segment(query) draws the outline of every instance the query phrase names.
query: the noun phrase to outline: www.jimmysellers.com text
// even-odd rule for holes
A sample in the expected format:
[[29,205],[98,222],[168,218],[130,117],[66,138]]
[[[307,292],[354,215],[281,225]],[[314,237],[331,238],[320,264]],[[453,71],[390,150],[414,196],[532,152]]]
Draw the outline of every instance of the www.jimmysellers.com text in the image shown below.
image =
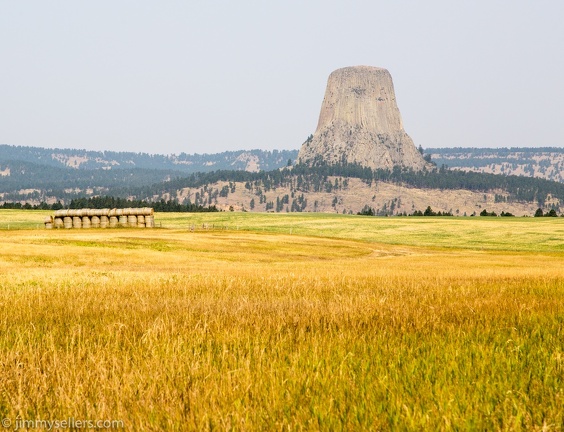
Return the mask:
[[30,419],[23,419],[18,417],[14,419],[6,418],[1,420],[2,428],[14,431],[39,430],[50,431],[63,430],[67,429],[71,430],[86,429],[124,429],[124,422],[121,420],[94,420],[76,419],[71,417],[63,420],[56,419],[52,420]]

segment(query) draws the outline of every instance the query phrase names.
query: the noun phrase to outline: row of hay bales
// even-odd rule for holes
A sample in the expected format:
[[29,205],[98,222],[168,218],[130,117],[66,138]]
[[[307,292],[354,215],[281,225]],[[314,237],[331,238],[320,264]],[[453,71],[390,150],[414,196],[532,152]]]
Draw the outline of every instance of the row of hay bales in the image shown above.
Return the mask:
[[154,210],[151,208],[126,208],[124,209],[73,209],[57,210],[54,215],[46,218],[44,222],[47,229],[59,229],[64,228],[68,229],[75,228],[104,228],[127,227],[154,228]]

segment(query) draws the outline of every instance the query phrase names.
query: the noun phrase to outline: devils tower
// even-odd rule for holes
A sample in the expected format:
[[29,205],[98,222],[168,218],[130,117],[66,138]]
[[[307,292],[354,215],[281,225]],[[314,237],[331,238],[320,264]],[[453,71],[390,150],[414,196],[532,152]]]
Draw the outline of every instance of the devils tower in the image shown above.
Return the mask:
[[330,73],[316,131],[301,147],[298,157],[299,162],[311,165],[320,160],[329,164],[344,163],[354,163],[374,169],[391,169],[395,166],[411,168],[417,171],[423,169],[427,164],[404,129],[400,113],[396,101],[391,75],[385,68],[362,66],[342,68]]

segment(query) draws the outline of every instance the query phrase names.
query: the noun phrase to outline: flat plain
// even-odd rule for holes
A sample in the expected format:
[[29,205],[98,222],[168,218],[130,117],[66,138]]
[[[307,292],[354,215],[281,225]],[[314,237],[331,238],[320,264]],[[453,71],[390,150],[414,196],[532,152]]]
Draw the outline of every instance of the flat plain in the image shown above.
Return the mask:
[[383,218],[321,214],[272,214],[240,213],[156,214],[156,229],[44,230],[42,220],[49,212],[0,210],[0,417],[12,419],[122,419],[127,430],[415,430],[562,430],[564,426],[564,218]]

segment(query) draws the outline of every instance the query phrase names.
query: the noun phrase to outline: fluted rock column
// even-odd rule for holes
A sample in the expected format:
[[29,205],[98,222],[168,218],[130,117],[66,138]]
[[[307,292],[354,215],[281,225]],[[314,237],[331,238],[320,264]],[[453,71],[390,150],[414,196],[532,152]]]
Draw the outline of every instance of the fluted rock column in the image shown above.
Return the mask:
[[391,75],[386,69],[367,66],[357,66],[339,69],[333,72],[329,77],[317,127],[313,137],[302,145],[298,157],[299,162],[312,165],[317,159],[332,164],[343,162],[359,164],[373,169],[382,168],[390,169],[396,166],[408,167],[418,171],[424,168],[427,164],[404,129],[400,113],[396,101]]

